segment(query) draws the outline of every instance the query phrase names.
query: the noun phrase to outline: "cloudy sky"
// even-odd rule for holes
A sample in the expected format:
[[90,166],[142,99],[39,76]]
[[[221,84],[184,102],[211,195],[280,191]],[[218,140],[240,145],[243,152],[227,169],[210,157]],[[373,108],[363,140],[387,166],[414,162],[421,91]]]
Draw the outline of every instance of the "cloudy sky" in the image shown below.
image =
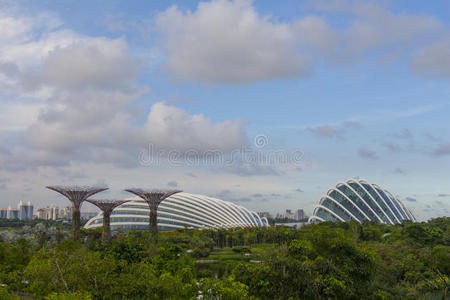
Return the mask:
[[221,0],[204,2],[190,1],[122,1],[115,0],[18,1],[0,0],[0,207],[15,206],[19,200],[32,201],[36,207],[67,204],[62,198],[43,187],[50,184],[108,185],[110,189],[102,198],[126,198],[122,190],[128,187],[176,188],[229,200],[254,210],[275,212],[303,207],[308,213],[330,186],[350,178],[363,178],[379,184],[399,197],[420,220],[449,214],[450,206],[450,2],[446,0],[425,1],[305,1]]

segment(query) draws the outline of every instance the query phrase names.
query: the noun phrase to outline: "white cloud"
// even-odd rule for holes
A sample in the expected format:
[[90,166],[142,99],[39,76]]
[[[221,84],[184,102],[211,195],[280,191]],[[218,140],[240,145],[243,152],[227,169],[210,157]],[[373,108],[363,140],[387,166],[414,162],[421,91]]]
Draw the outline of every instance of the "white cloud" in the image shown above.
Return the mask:
[[433,44],[422,49],[417,53],[413,56],[410,62],[410,66],[413,72],[420,75],[431,77],[439,77],[450,78],[450,39],[440,41]]
[[44,61],[53,50],[65,48],[75,43],[80,43],[91,40],[95,41],[100,39],[93,39],[62,27],[63,23],[58,17],[50,13],[44,12],[37,12],[32,16],[24,15],[22,11],[17,7],[13,5],[0,6],[0,96],[7,96],[10,98],[30,98],[48,99],[53,93],[54,87],[48,82],[44,75],[42,70]]
[[339,41],[339,37],[338,32],[330,28],[323,18],[316,16],[307,16],[297,21],[293,24],[292,29],[298,42],[300,45],[309,47],[312,49],[321,51],[324,55],[331,55],[332,51]]
[[3,45],[13,43],[11,42],[18,43],[27,41],[29,31],[31,30],[32,24],[31,20],[24,18],[17,19],[13,17],[6,15],[2,13],[0,16],[0,40]]
[[[108,92],[102,93],[88,91],[83,93],[76,93],[73,98],[82,97],[84,102],[78,103],[70,97],[62,102],[52,104],[29,128],[26,136],[30,147],[28,156],[24,148],[22,156],[29,158],[20,160],[31,167],[41,164],[70,163],[80,161],[100,163],[111,163],[118,166],[125,167],[137,166],[140,162],[139,153],[151,144],[154,150],[166,150],[177,151],[181,154],[194,150],[201,154],[205,151],[229,151],[240,147],[247,141],[243,128],[246,123],[238,120],[234,121],[230,120],[214,123],[202,115],[191,115],[181,109],[160,102],[153,105],[143,128],[132,124],[136,121],[132,113],[126,109],[126,105],[138,97],[134,95],[115,93],[116,99],[111,99],[112,95]],[[10,165],[20,170],[20,162]],[[112,101],[112,107],[108,107],[108,101]],[[33,157],[38,159],[36,163],[32,163]],[[159,152],[166,156],[168,152]]]
[[[114,40],[103,38],[91,38],[76,42],[65,47],[58,47],[51,51],[45,59],[39,75],[42,84],[53,88],[52,94],[45,100],[45,104],[38,119],[27,131],[28,142],[32,148],[68,156],[73,155],[79,158],[93,159],[93,154],[103,153],[105,159],[118,159],[121,155],[107,148],[119,143],[112,137],[120,134],[129,135],[125,131],[131,130],[132,116],[127,106],[138,98],[147,88],[136,87],[136,82],[138,67],[135,59],[128,54],[126,42],[120,39]],[[94,153],[90,146],[102,149]],[[127,143],[123,144],[120,149],[126,148]]]
[[28,135],[31,144],[34,148],[50,151],[75,155],[75,154],[86,146],[86,152],[90,146],[110,147],[113,144],[117,143],[113,137],[128,129],[128,125],[131,121],[131,116],[125,107],[139,96],[139,90],[126,92],[124,91],[107,91],[87,90],[67,93],[61,92],[50,99],[44,111],[39,117],[38,121],[29,128]]
[[0,7],[0,61],[7,62],[14,62],[22,69],[34,68],[40,65],[43,59],[56,47],[63,47],[85,38],[87,38],[70,30],[61,28],[62,22],[58,17],[48,13],[38,13],[32,17],[21,15],[15,12],[5,10]]
[[146,130],[146,137],[148,141],[154,143],[158,146],[169,149],[200,150],[213,150],[226,151],[239,148],[245,143],[246,139],[243,129],[245,122],[237,120],[233,121],[230,120],[214,123],[209,120],[203,115],[191,115],[179,108],[160,102],[153,105],[150,112],[145,126]]
[[[224,121],[214,123],[202,115],[191,115],[181,109],[162,103],[153,104],[148,116],[136,116],[130,105],[149,90],[137,84],[139,61],[129,54],[125,39],[91,38],[63,29],[57,17],[42,14],[33,18],[0,12],[0,22],[13,28],[1,28],[3,42],[0,46],[0,87],[2,96],[12,99],[0,105],[0,131],[15,131],[22,135],[19,141],[8,146],[7,152],[2,153],[1,162],[3,168],[18,170],[43,166],[60,166],[82,161],[98,163],[110,163],[121,166],[136,166],[139,162],[138,153],[151,142],[154,147],[184,151],[188,149],[226,151],[240,145],[246,141],[242,121]],[[135,125],[141,117],[147,117],[142,120],[145,125]],[[19,99],[32,96],[34,102]]]
[[[27,135],[31,148],[38,150],[56,154],[69,161],[81,161],[110,162],[126,166],[137,165],[139,161],[138,154],[150,144],[156,149],[163,150],[172,150],[184,153],[190,150],[196,150],[198,154],[207,151],[228,151],[241,147],[246,141],[244,130],[245,122],[238,120],[230,120],[214,123],[202,115],[191,115],[182,109],[159,102],[153,105],[147,117],[146,123],[141,127],[133,124],[136,120],[126,106],[137,98],[138,94],[100,92],[87,91],[63,98],[57,98],[28,130]],[[84,99],[77,103],[77,98]]]
[[311,2],[309,7],[322,13],[340,14],[340,17],[350,16],[351,20],[348,26],[336,31],[338,41],[335,45],[333,60],[337,62],[346,62],[353,61],[370,52],[377,51],[386,58],[394,58],[406,53],[418,45],[425,44],[438,37],[444,28],[440,21],[434,17],[425,15],[415,15],[403,13],[394,13],[378,2],[374,1],[331,0],[331,1],[316,0]]
[[349,41],[353,41],[353,46],[354,51],[359,51],[370,50],[382,46],[404,46],[410,43],[420,43],[420,39],[426,38],[429,35],[437,32],[441,26],[438,20],[430,16],[399,14],[395,14],[380,6],[374,3],[369,4],[361,4],[356,6],[354,12],[359,18],[353,23],[349,29]]
[[201,2],[194,13],[189,11],[184,12],[174,6],[157,16],[157,25],[164,38],[164,43],[168,53],[166,66],[176,79],[191,81],[211,83],[241,83],[276,78],[308,75],[311,71],[311,64],[308,58],[294,50],[296,40],[289,24],[274,23],[267,17],[258,15],[252,5],[251,1],[243,0],[228,1],[224,0],[208,2]]
[[[139,66],[138,60],[127,54],[127,44],[123,39],[91,38],[86,37],[69,43],[59,43],[44,45],[44,41],[38,41],[32,45],[17,45],[8,49],[17,56],[7,54],[3,63],[0,59],[0,74],[2,94],[11,93],[15,90],[17,95],[24,92],[36,92],[45,88],[60,89],[78,89],[82,88],[111,89],[123,88],[136,78]],[[37,60],[35,55],[30,54],[40,52],[43,48],[47,48],[46,55]],[[32,67],[28,64],[23,64],[22,57],[25,61],[34,59],[37,65]]]
[[[307,76],[311,74],[315,65],[322,60],[335,64],[347,64],[374,53],[382,59],[391,62],[409,53],[421,45],[425,45],[438,38],[444,27],[441,22],[432,16],[395,13],[375,2],[337,0],[339,1],[315,1],[311,6],[323,16],[308,15],[291,23],[276,22],[271,17],[258,15],[250,0],[214,0],[210,2],[201,2],[195,11],[184,11],[174,6],[159,14],[156,19],[157,27],[162,36],[163,42],[167,52],[166,68],[175,79],[200,83],[244,83],[278,78]],[[334,29],[327,23],[324,14],[339,14],[343,20],[349,20],[348,24]]]
[[95,38],[76,42],[66,47],[58,47],[51,51],[45,60],[43,67],[46,77],[50,83],[60,87],[73,89],[85,87],[106,88],[114,88],[135,79],[138,68],[137,60],[127,54],[127,43],[122,39],[113,40],[105,38]]
[[32,124],[36,121],[41,110],[45,106],[41,103],[0,102],[0,131],[21,131],[25,130]]

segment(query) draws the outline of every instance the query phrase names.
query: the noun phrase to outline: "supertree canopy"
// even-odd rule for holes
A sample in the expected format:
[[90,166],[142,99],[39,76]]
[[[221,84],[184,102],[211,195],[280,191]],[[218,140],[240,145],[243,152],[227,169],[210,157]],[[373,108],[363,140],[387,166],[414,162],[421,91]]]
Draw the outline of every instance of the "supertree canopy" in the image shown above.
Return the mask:
[[181,190],[171,190],[149,189],[132,188],[124,190],[136,195],[143,199],[149,206],[150,210],[149,221],[149,230],[152,235],[157,239],[157,210],[160,203],[165,199],[177,193],[181,192]]
[[110,220],[110,216],[115,207],[122,205],[130,200],[98,200],[88,199],[85,201],[87,201],[93,204],[103,211],[103,219],[102,240],[104,244],[108,243],[110,241],[111,237]]
[[81,224],[80,215],[80,208],[83,202],[89,197],[97,193],[104,191],[108,189],[107,187],[97,187],[75,186],[47,186],[47,188],[55,191],[65,196],[73,204],[72,225],[72,232],[74,240],[78,240],[80,231],[80,222]]
[[74,207],[80,207],[82,203],[89,197],[97,193],[104,191],[108,189],[107,187],[101,187],[79,186],[47,186],[47,188],[55,191],[63,195],[69,199],[73,203]]

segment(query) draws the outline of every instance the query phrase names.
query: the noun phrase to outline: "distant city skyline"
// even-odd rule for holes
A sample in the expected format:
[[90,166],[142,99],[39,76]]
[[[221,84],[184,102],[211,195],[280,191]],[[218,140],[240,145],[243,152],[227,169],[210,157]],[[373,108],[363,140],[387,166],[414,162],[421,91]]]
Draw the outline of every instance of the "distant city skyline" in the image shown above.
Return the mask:
[[26,202],[22,201],[19,201],[19,202],[15,208],[10,205],[9,204],[7,208],[0,207],[0,218],[7,219],[29,220],[33,219],[33,211],[34,207],[32,203],[30,201]]
[[[421,221],[450,214],[450,132],[448,117],[450,110],[450,1],[438,0],[431,3],[417,0],[381,1],[345,0],[265,1],[261,0],[169,1],[72,0],[62,1],[0,0],[0,208],[31,200],[36,208],[52,205],[66,207],[66,200],[43,187],[53,184],[72,185],[108,184],[105,198],[124,199],[129,197],[122,189],[132,186],[178,189],[230,201],[254,211],[275,213],[301,207],[309,216],[325,192],[337,182],[353,178],[376,182],[395,196]],[[93,209],[91,204],[84,203],[82,210]]]

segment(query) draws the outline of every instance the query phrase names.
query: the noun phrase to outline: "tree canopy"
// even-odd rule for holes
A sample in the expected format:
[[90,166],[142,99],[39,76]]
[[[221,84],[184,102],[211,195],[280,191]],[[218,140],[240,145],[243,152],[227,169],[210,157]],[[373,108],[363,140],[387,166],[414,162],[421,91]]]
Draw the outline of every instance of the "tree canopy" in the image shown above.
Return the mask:
[[438,218],[425,223],[407,223],[392,226],[369,222],[360,224],[354,222],[309,224],[299,229],[283,227],[232,229],[183,230],[160,233],[157,244],[146,231],[116,231],[110,244],[101,244],[101,230],[82,230],[81,242],[69,240],[68,228],[56,228],[51,224],[25,224],[0,230],[0,299],[16,299],[20,296],[48,299],[418,299],[445,299],[449,296],[450,250],[450,218]]

